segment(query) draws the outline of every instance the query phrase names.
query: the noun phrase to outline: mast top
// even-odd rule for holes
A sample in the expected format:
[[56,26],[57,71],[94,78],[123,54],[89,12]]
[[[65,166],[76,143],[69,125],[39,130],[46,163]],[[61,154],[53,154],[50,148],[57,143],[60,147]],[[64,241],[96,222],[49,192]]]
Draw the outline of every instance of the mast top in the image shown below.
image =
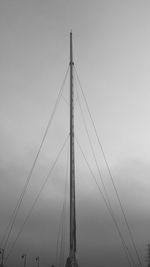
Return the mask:
[[73,58],[73,50],[72,37],[72,29],[70,32],[70,65],[74,65]]

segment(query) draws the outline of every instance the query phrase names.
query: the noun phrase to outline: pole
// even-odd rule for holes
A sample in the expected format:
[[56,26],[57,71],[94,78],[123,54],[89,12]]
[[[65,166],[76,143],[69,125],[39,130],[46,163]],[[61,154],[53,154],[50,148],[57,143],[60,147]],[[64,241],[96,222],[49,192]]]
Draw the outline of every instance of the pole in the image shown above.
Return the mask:
[[72,32],[70,32],[70,254],[74,254],[74,253],[76,250],[76,239],[75,234],[76,236],[75,225],[75,167],[74,148],[74,99],[73,80],[73,65],[74,65],[73,61],[73,57],[72,38]]
[[74,99],[73,80],[73,65],[74,67],[73,56],[72,37],[72,32],[70,32],[70,249],[69,256],[67,259],[66,263],[66,267],[78,267],[77,261],[76,258],[76,219],[75,200],[75,162],[74,143]]
[[74,66],[73,57],[72,37],[72,32],[70,32],[70,253],[73,257],[76,255],[74,255],[76,251],[76,224],[75,205],[75,164],[74,145],[74,99],[73,80],[73,64]]

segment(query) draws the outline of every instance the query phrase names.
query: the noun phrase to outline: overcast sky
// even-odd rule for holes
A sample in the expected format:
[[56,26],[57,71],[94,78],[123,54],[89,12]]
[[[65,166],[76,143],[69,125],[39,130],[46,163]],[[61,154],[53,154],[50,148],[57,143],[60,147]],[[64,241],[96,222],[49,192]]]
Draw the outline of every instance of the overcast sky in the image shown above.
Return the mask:
[[[0,0],[0,123],[0,239],[2,237],[37,152],[69,63],[69,31],[73,31],[74,62],[94,121],[129,223],[144,267],[147,242],[150,242],[150,233],[149,229],[150,221],[149,205],[150,199],[150,53],[150,2],[146,0],[73,0]],[[109,266],[122,267],[129,266],[124,254],[119,237],[111,217],[88,169],[79,149],[76,144],[76,195],[77,217],[77,250],[79,266]],[[42,192],[30,218],[18,240],[7,263],[7,267],[20,267],[23,263],[20,257],[22,253],[27,253],[28,257],[27,267],[36,266],[35,257],[39,254],[41,261],[41,266],[49,266],[55,262],[56,246],[60,218],[64,196],[68,146],[67,144],[46,186]],[[65,83],[63,95],[43,147],[11,235],[6,254],[11,246],[58,152],[69,132],[68,102],[69,88],[69,76]],[[136,262],[136,257],[130,241],[104,161],[93,131],[83,100],[81,99],[96,155],[117,221],[127,244]],[[76,134],[97,179],[99,179],[98,172],[91,154],[90,148],[77,102],[75,109]],[[67,203],[66,220],[66,238],[65,259],[68,254],[68,205]],[[78,90],[77,81],[73,80]]]

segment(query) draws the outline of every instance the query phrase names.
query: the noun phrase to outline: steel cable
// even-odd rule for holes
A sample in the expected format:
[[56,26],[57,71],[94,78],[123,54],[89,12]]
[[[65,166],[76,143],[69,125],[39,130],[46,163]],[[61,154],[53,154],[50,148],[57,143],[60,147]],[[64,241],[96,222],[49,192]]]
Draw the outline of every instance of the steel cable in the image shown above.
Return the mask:
[[140,266],[142,267],[142,263],[134,240],[133,235],[128,222],[124,209],[123,205],[122,203],[117,189],[112,175],[110,169],[109,165],[107,160],[101,143],[97,132],[96,127],[91,114],[86,98],[82,87],[81,84],[76,68],[74,67],[77,78],[82,94],[84,100],[86,105],[87,109],[89,115],[95,132],[95,134],[97,138],[98,143],[102,152],[103,157],[107,168],[109,173],[110,178],[115,192],[117,197],[120,208],[122,212],[129,235],[138,260]]
[[76,140],[77,144],[86,163],[93,178],[103,199],[104,202],[111,216],[116,227],[118,233],[121,240],[123,249],[126,257],[130,266],[132,266],[130,261],[132,261],[133,266],[136,267],[136,264],[135,264],[130,252],[129,251],[122,235],[119,227],[115,217],[113,211],[110,206],[109,206],[107,201],[105,197],[103,192],[100,187],[93,172],[87,159],[83,151],[79,142],[76,137]]
[[5,263],[5,265],[12,252],[24,228],[24,227],[29,219],[32,213],[36,203],[38,200],[49,178],[49,177],[51,174],[61,154],[68,140],[69,136],[70,135],[68,135],[63,144],[56,157],[55,161],[54,161],[50,170],[44,181],[44,182],[41,187],[38,194],[37,195],[28,213],[28,214],[25,219],[15,240],[12,245],[9,251],[7,257],[6,255]]
[[45,131],[41,142],[39,148],[28,175],[24,186],[20,196],[18,200],[15,208],[12,214],[9,222],[2,238],[0,246],[4,248],[5,249],[6,247],[10,236],[14,225],[16,220],[17,215],[24,197],[26,191],[29,183],[35,166],[40,153],[44,142],[46,138],[49,128],[51,124],[56,111],[58,105],[61,97],[65,82],[68,74],[69,68],[68,66],[68,68],[63,81],[60,89],[52,112],[49,120]]

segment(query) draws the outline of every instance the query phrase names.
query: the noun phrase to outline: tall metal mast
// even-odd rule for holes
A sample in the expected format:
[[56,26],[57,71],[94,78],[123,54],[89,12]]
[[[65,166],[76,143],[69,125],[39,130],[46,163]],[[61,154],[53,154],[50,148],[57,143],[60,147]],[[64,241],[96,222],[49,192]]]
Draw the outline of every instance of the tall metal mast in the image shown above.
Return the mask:
[[72,37],[72,32],[70,32],[70,251],[69,256],[66,263],[66,267],[76,267],[78,266],[76,258],[76,219],[75,200],[75,163],[74,144],[74,99],[73,80],[73,64],[74,66],[73,57]]

